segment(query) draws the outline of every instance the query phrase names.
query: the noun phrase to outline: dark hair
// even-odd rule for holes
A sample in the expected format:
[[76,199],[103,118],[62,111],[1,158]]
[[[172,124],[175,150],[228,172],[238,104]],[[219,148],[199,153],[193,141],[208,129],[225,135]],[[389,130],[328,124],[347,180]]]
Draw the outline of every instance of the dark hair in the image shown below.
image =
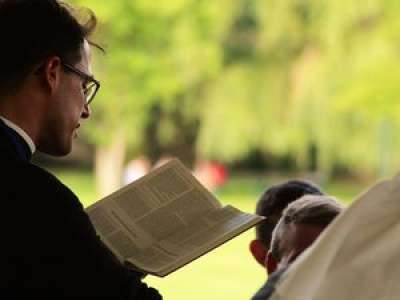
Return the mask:
[[0,52],[0,96],[18,89],[25,79],[42,61],[51,56],[56,55],[69,64],[73,64],[81,59],[80,51],[84,41],[93,31],[96,26],[96,18],[93,12],[88,9],[80,10],[81,13],[85,12],[86,20],[82,22],[78,21],[78,11],[67,5],[57,0],[0,0],[0,37],[1,41]]
[[282,216],[273,232],[271,244],[271,251],[272,255],[277,261],[281,260],[284,251],[290,251],[287,249],[283,249],[282,241],[282,237],[288,232],[290,224],[298,225],[299,224],[318,227],[324,229],[342,212],[343,206],[334,197],[313,195],[306,195],[289,204],[287,208],[283,211]]
[[260,198],[257,203],[256,210],[256,214],[267,217],[268,218],[256,226],[256,238],[261,241],[264,246],[268,249],[270,245],[272,233],[282,214],[282,211],[292,202],[307,194],[314,195],[323,195],[323,192],[313,183],[301,180],[291,180],[275,185],[267,189]]

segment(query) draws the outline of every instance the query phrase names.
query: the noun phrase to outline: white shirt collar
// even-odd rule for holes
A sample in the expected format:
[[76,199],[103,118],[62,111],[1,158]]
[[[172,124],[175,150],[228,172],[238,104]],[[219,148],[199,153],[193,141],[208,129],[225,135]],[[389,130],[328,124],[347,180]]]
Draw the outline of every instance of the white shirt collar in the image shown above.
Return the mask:
[[14,123],[1,116],[0,115],[0,119],[8,126],[17,132],[24,140],[28,145],[30,149],[32,154],[36,151],[36,147],[32,140],[26,132],[21,128]]

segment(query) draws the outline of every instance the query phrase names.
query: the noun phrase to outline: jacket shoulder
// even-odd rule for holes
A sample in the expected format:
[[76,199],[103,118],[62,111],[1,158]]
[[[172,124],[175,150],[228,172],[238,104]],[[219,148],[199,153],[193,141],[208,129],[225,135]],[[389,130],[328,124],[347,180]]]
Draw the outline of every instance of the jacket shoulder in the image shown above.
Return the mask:
[[[2,172],[0,172],[0,180],[2,183],[4,193],[8,195],[9,198],[19,198],[21,201],[25,195],[36,203],[46,203],[50,202],[54,205],[55,203],[72,205],[75,207],[83,208],[75,194],[56,177],[47,171],[40,167],[30,163],[15,161],[2,163]],[[28,204],[31,201],[23,201]]]

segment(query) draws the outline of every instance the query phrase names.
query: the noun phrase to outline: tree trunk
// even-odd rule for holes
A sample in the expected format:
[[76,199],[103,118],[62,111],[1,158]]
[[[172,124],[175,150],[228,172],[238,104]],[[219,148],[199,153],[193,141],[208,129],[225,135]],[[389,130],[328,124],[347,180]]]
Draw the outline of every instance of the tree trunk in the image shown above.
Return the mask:
[[95,166],[96,189],[99,197],[103,197],[113,192],[121,187],[124,164],[126,145],[126,138],[123,130],[117,130],[111,137],[110,142],[106,145],[100,146],[96,149]]

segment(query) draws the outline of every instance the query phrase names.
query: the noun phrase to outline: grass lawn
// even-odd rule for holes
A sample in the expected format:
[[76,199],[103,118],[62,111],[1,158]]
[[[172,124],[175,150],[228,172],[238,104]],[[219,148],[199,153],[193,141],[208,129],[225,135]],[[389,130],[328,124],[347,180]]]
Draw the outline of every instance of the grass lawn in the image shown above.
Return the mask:
[[[264,269],[257,265],[248,250],[248,244],[254,236],[253,229],[245,233],[179,270],[165,278],[160,279],[149,275],[145,281],[159,290],[164,295],[164,299],[184,300],[225,299],[235,300],[244,299],[249,299],[262,284],[266,278]],[[222,188],[217,192],[217,196],[222,202],[231,204],[247,212],[253,212],[257,199],[266,186],[274,182],[256,177],[234,177]],[[89,171],[59,170],[53,170],[63,182],[75,192],[86,206],[96,201],[93,179]],[[324,187],[324,191],[337,197],[347,204],[366,187],[359,184],[344,182],[333,182]]]

